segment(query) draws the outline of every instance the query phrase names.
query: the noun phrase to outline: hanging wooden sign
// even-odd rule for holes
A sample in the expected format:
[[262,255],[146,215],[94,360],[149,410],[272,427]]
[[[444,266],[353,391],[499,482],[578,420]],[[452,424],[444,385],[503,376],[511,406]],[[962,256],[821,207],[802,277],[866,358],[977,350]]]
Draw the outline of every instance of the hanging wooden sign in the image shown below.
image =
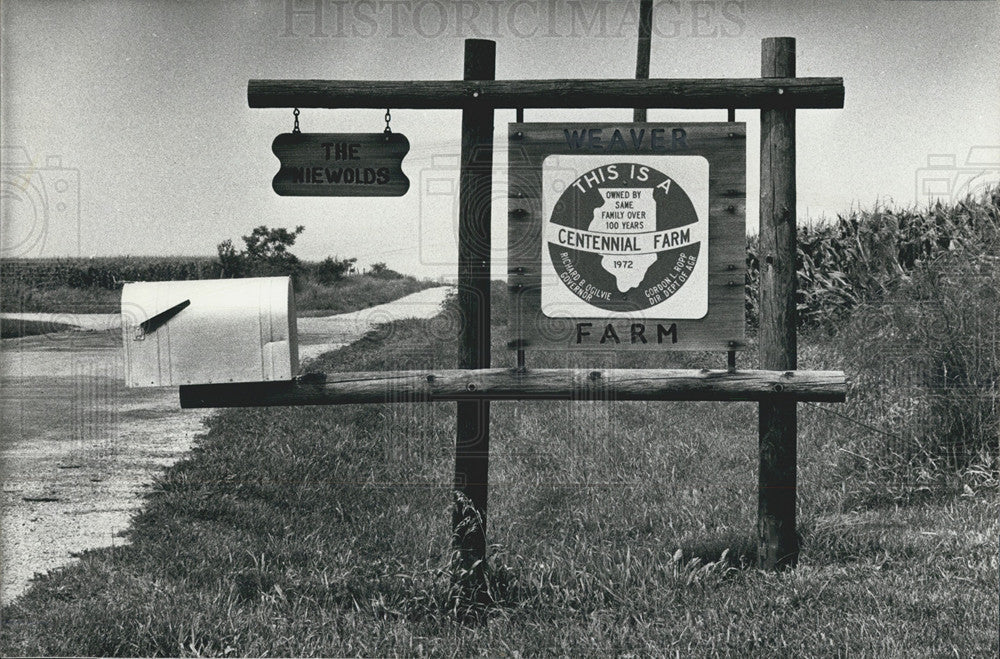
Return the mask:
[[402,170],[401,163],[409,149],[409,142],[402,133],[333,134],[292,132],[279,135],[272,144],[272,150],[282,163],[271,184],[277,194],[285,196],[403,196],[411,184]]
[[529,347],[606,350],[734,350],[744,346],[745,196],[745,127],[742,123],[630,124],[510,124],[509,277],[512,294],[512,347]]

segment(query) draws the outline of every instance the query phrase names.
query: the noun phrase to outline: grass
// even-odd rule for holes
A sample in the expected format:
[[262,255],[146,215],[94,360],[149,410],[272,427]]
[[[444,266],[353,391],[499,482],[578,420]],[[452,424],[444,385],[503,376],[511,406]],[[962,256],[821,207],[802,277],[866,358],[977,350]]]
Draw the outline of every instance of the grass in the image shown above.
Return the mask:
[[[5,259],[0,264],[0,311],[9,312],[84,313],[117,313],[120,309],[122,282],[181,280],[221,277],[216,259],[193,257],[107,257],[109,258]],[[344,313],[388,302],[438,284],[390,272],[382,275],[362,274],[349,275],[338,281],[323,282],[311,273],[318,269],[318,264],[306,263],[296,287],[297,306],[308,315]]]
[[17,313],[26,312],[57,313],[115,313],[121,310],[121,289],[111,290],[96,288],[78,288],[62,285],[44,286],[24,285],[16,287],[9,286],[0,300],[0,311]]
[[400,298],[440,284],[426,280],[418,280],[411,277],[405,277],[389,279],[370,275],[353,275],[331,285],[325,285],[318,282],[306,281],[296,293],[296,303],[298,308],[306,311],[303,315],[322,315],[350,312],[390,302]]
[[[803,548],[798,569],[776,575],[755,570],[757,408],[751,403],[494,403],[492,415],[487,626],[456,623],[450,573],[454,404],[393,405],[229,410],[214,415],[196,451],[162,475],[129,532],[130,545],[85,553],[79,563],[46,576],[1,614],[0,653],[95,655],[445,655],[998,656],[997,541],[1000,531],[1000,449],[997,443],[1000,309],[997,190],[986,197],[920,213],[883,210],[855,215],[802,233],[799,367],[845,369],[854,380],[847,404],[799,406],[798,509]],[[354,370],[454,367],[456,310],[451,306],[435,319],[383,325],[355,344],[321,359],[317,369]],[[529,366],[722,366],[722,355],[531,354]],[[494,364],[514,363],[504,345],[505,299],[500,283],[494,291]],[[358,281],[355,291],[340,290],[347,305],[365,304],[395,284]],[[756,363],[753,342],[739,365]]]
[[16,320],[0,319],[0,338],[6,339],[13,338],[19,338],[44,334],[63,331],[73,328],[73,326],[51,321],[35,321],[18,319]]
[[[905,500],[862,496],[872,484],[851,479],[852,458],[842,451],[872,432],[830,412],[852,415],[850,406],[801,406],[799,425],[800,527],[804,543],[799,569],[778,575],[755,571],[752,541],[756,506],[756,405],[733,403],[503,403],[493,404],[489,527],[491,604],[486,627],[457,624],[451,610],[449,533],[454,429],[454,404],[392,405],[231,410],[213,416],[197,450],[163,474],[131,528],[128,546],[88,552],[74,565],[44,577],[24,596],[1,612],[0,654],[146,655],[588,655],[655,654],[746,656],[997,656],[996,582],[1000,503],[992,490],[940,491]],[[453,308],[433,320],[397,322],[379,329],[342,351],[325,356],[317,367],[351,371],[454,366]],[[842,348],[827,336],[803,337],[802,368],[818,367]],[[657,356],[655,366],[721,363],[720,355]],[[531,356],[534,366],[574,366],[565,353]],[[493,346],[496,364],[513,361],[498,327]],[[591,355],[587,365],[632,366],[631,359]],[[504,322],[503,304],[497,304],[496,323]]]

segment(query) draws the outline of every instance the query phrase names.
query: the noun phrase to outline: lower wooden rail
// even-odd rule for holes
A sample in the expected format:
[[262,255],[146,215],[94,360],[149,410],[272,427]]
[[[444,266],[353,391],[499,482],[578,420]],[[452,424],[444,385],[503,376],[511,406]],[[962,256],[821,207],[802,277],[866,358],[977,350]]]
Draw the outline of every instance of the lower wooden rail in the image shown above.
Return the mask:
[[702,400],[717,401],[754,401],[782,399],[791,401],[844,402],[848,380],[841,371],[791,371],[683,369],[526,369],[491,368],[471,370],[462,369],[385,372],[341,372],[310,374],[292,381],[191,385],[180,386],[180,403],[183,408],[356,404],[373,403],[484,400],[586,400],[631,401]]

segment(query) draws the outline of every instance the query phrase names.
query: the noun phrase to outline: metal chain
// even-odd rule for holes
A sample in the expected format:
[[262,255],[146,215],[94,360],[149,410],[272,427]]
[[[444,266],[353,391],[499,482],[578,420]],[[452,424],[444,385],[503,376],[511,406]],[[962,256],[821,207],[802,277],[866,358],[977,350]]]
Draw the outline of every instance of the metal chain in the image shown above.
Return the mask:
[[392,133],[390,126],[391,117],[390,110],[387,108],[384,119],[386,124],[384,131],[385,134],[388,135]]
[[294,124],[292,132],[295,133],[300,133],[299,116],[300,112],[298,108],[294,108],[293,112],[294,118]]

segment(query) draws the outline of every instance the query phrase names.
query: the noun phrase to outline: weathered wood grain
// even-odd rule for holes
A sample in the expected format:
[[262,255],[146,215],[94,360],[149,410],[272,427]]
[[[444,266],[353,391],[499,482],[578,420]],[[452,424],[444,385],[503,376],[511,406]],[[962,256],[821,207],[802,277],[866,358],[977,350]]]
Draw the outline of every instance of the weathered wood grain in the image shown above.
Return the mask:
[[516,369],[472,369],[330,373],[304,381],[182,386],[180,390],[181,406],[185,408],[348,404],[494,400],[570,400],[637,401],[699,400],[736,401],[779,400],[825,402],[843,402],[848,381],[841,371],[783,371],[708,369]]
[[[795,369],[797,360],[796,327],[796,174],[795,111],[791,109],[766,109],[761,111],[760,258],[760,317],[759,340],[761,367],[768,369]],[[797,414],[795,401],[771,399],[760,402],[759,423],[758,561],[760,567],[771,570],[795,566],[799,551],[799,542],[796,530]],[[791,38],[769,38],[762,41],[762,76],[787,78],[795,76],[795,40]]]
[[281,163],[279,171],[272,180],[272,187],[277,194],[287,196],[391,197],[405,195],[411,184],[402,169],[402,161],[409,150],[409,142],[402,133],[284,133],[276,137],[272,144],[272,151]]
[[565,79],[449,81],[295,80],[253,79],[248,82],[248,103],[251,108],[371,108],[456,109],[474,106],[497,108],[733,108],[843,108],[844,88],[842,77],[789,78],[654,79]]

